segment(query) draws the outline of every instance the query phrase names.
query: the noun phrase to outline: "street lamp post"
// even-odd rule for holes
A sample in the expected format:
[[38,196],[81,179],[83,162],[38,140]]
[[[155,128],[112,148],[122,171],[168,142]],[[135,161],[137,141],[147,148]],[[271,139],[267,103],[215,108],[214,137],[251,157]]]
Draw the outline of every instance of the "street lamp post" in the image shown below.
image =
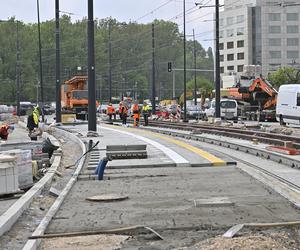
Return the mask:
[[216,38],[215,57],[215,63],[216,67],[215,72],[215,84],[216,88],[215,99],[215,114],[216,118],[220,118],[221,117],[220,108],[220,86],[221,88],[220,79],[220,59],[219,40],[219,0],[216,0],[215,5],[215,15],[216,19],[215,23],[215,27],[216,35],[215,33]]
[[42,118],[44,122],[43,108],[44,102],[43,79],[43,73],[42,60],[41,43],[41,38],[40,21],[39,3],[39,0],[37,0],[37,9],[38,27],[38,40],[39,54],[39,58],[40,76],[40,82],[41,98],[41,102]]
[[60,123],[61,121],[61,92],[60,79],[61,81],[60,74],[60,68],[61,64],[60,59],[60,31],[59,12],[59,0],[55,0],[55,11],[56,31],[56,123]]
[[186,122],[187,122],[187,108],[186,91],[186,6],[185,2],[187,2],[184,0],[183,3],[183,13],[184,31],[184,49],[184,94],[183,92],[184,100],[184,114],[183,121]]
[[94,27],[93,6],[93,0],[88,0],[88,130],[91,131],[96,132],[97,130],[96,117],[96,106],[95,85],[95,63],[94,42]]
[[193,28],[193,37],[194,53],[194,70],[195,68],[194,75],[194,104],[196,107],[197,103],[197,74],[196,69],[197,65],[196,52],[196,46],[195,33]]
[[16,72],[16,76],[17,94],[16,96],[17,100],[17,116],[18,116],[22,115],[20,113],[20,51],[19,34],[19,24],[18,20],[16,24],[17,36],[17,57]]
[[203,5],[200,3],[195,3],[196,6],[200,6],[199,8],[215,7],[215,90],[215,114],[216,118],[220,118],[220,89],[221,85],[220,80],[220,58],[219,39],[219,8],[225,5],[219,5],[219,0],[215,0],[215,5]]

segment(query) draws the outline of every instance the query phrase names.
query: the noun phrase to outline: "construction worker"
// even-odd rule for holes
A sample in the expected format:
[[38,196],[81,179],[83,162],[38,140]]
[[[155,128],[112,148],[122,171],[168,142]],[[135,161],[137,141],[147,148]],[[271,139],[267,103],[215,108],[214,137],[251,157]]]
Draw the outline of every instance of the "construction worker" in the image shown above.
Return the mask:
[[120,117],[122,120],[122,125],[126,126],[128,113],[128,108],[127,106],[123,101],[119,107],[119,111]]
[[27,123],[27,127],[29,131],[29,136],[30,136],[34,129],[37,128],[38,128],[39,124],[39,115],[40,117],[39,107],[37,107],[39,106],[35,107],[31,115],[28,116]]
[[109,120],[113,119],[112,118],[113,115],[115,120],[116,120],[116,113],[115,109],[112,104],[113,103],[109,103],[109,105],[107,107],[107,115],[109,116]]
[[137,127],[139,126],[140,114],[140,110],[138,104],[138,102],[135,102],[132,106],[132,112],[134,120],[134,126]]
[[150,106],[145,102],[144,101],[142,109],[142,113],[144,118],[144,126],[148,126],[148,118],[150,114]]
[[5,140],[5,142],[8,138],[8,136],[14,129],[15,128],[11,125],[4,124],[0,126],[0,139]]
[[120,119],[123,120],[122,117],[122,111],[123,103],[122,100],[119,104],[118,110],[119,116]]

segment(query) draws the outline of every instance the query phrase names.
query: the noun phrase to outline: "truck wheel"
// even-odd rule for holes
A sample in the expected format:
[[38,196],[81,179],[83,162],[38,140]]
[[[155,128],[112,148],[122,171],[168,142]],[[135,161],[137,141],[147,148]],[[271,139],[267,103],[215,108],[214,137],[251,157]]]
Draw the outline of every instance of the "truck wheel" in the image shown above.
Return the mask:
[[286,124],[283,120],[283,118],[281,114],[280,116],[280,124],[281,126],[285,126]]

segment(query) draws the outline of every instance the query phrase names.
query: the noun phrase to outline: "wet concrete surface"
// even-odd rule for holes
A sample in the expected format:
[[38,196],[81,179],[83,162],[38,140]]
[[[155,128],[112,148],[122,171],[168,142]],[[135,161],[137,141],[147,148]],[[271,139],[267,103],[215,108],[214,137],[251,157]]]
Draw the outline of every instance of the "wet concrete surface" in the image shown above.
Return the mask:
[[[47,233],[53,233],[112,229],[136,225],[146,225],[157,231],[165,238],[164,242],[160,242],[140,236],[127,243],[128,250],[138,245],[142,249],[170,249],[190,245],[197,241],[225,232],[229,227],[235,224],[251,222],[278,222],[300,220],[300,213],[287,200],[276,193],[268,189],[259,182],[239,170],[234,166],[226,167],[184,168],[137,169],[115,170],[110,170],[107,176],[116,177],[105,181],[81,181],[77,182],[48,228]],[[85,200],[89,196],[112,193],[130,196],[128,200],[117,202],[92,202]],[[194,200],[207,198],[212,197],[225,197],[233,203],[232,205],[195,206]]]

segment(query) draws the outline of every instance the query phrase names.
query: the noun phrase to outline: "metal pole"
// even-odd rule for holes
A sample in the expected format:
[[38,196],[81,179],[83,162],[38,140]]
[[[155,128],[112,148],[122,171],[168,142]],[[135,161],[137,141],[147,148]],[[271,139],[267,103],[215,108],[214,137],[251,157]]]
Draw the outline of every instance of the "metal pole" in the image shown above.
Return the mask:
[[194,70],[195,68],[194,75],[194,105],[197,105],[197,74],[196,69],[197,65],[196,60],[196,46],[195,33],[193,28],[193,37],[194,53]]
[[152,96],[151,100],[152,106],[152,114],[155,114],[156,109],[155,98],[156,94],[155,85],[155,34],[154,25],[152,22],[152,94],[151,92]]
[[59,10],[59,0],[55,0],[55,11],[56,31],[56,122],[59,123],[61,122],[61,88],[60,83],[61,79],[60,78],[60,53],[60,29]]
[[175,101],[176,97],[176,89],[175,84],[176,86],[175,76],[175,72],[173,69],[172,73],[173,71],[173,98]]
[[17,116],[20,116],[20,51],[19,34],[19,21],[17,21],[16,28],[16,33],[17,39],[16,43],[17,47],[17,57],[16,74],[16,80],[17,90],[17,94],[16,99],[17,97]]
[[184,60],[184,90],[183,88],[184,94],[184,116],[183,121],[186,122],[187,122],[187,110],[186,93],[186,17],[185,12],[186,8],[185,3],[186,1],[184,0],[183,3],[183,10],[184,28]]
[[94,44],[94,29],[93,8],[93,0],[88,0],[88,99],[88,130],[91,131],[95,131],[95,133],[97,129],[96,118],[96,106],[95,85],[95,65]]
[[111,39],[111,23],[109,23],[108,37],[109,41],[108,43],[109,47],[109,53],[108,57],[109,63],[109,72],[108,76],[109,86],[109,102],[112,102],[112,78],[111,61],[112,54]]
[[37,94],[36,98],[36,102],[39,103],[39,84],[40,84],[38,80],[36,88],[37,89],[37,93],[35,94]]
[[[37,0],[37,7],[38,25],[38,36],[39,54],[39,58],[40,76],[40,82],[41,100],[41,105],[42,115],[43,113],[44,96],[43,94],[43,73],[42,60],[41,43],[41,38],[40,21],[39,4],[39,0]],[[44,120],[44,116],[42,116],[43,118],[43,122]]]
[[216,118],[220,118],[220,60],[219,41],[219,0],[217,0],[215,1],[216,17],[216,23],[215,21],[216,29],[216,35],[215,33],[216,38],[216,42],[215,61],[215,68],[216,66],[215,73],[216,71],[215,80],[215,116]]

